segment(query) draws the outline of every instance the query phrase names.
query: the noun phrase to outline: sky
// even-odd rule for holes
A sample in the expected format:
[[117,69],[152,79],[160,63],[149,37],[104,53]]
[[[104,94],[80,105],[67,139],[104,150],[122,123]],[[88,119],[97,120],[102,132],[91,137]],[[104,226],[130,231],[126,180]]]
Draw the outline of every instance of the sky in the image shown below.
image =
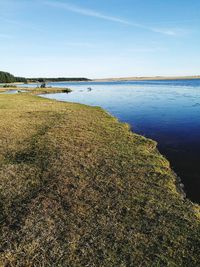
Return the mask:
[[78,77],[97,78],[143,76],[159,76],[200,75],[200,0],[194,0],[0,0],[0,70],[9,72],[17,76],[32,77]]

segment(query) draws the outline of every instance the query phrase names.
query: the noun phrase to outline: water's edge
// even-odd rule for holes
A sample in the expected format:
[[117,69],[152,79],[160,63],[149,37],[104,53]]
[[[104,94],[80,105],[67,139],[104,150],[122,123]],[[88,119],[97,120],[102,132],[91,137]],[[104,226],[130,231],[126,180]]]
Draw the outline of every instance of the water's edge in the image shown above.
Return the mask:
[[[184,185],[181,179],[176,173],[171,166],[169,159],[159,151],[158,146],[158,142],[150,138],[148,138],[140,134],[136,133],[132,130],[130,129],[132,128],[130,124],[129,123],[120,121],[117,117],[113,116],[110,112],[105,109],[101,108],[103,107],[98,106],[98,108],[100,108],[106,113],[110,116],[114,118],[121,123],[127,123],[125,124],[129,125],[129,130],[133,133],[131,134],[136,134],[141,137],[151,140],[157,144],[156,147],[157,150],[159,154],[165,158],[169,163],[170,164],[170,168],[172,171],[175,177],[175,184],[177,191],[184,199],[187,198],[187,195],[185,191],[184,190]],[[58,100],[54,99],[54,101],[62,102],[64,103],[68,103],[77,104],[74,102],[70,102]],[[36,95],[39,97],[48,99],[48,98],[44,96],[48,94],[43,94],[41,95]],[[78,104],[84,105],[89,107],[93,107],[91,106],[79,103]],[[194,203],[193,201],[188,198],[188,199]]]

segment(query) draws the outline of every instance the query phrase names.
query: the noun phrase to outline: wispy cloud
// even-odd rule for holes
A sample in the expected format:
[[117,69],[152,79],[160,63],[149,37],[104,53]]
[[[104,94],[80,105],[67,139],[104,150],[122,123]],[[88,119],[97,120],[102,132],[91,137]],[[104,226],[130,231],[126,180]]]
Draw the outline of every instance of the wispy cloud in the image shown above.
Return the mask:
[[87,16],[93,17],[105,20],[116,22],[123,24],[130,25],[131,23],[127,21],[126,20],[111,16],[105,15],[96,11],[89,9],[84,8],[76,6],[66,3],[64,3],[56,1],[45,1],[44,3],[47,5],[58,8],[60,8],[80,14]]
[[160,33],[168,35],[175,36],[180,35],[178,36],[183,35],[184,35],[188,33],[189,32],[184,29],[178,28],[173,27],[175,28],[153,28],[154,32]]
[[63,9],[69,11],[80,14],[85,16],[94,17],[100,19],[109,21],[139,28],[149,31],[171,36],[175,36],[178,35],[183,34],[183,29],[181,32],[180,28],[178,31],[176,28],[163,28],[151,27],[144,25],[140,23],[132,22],[118,17],[106,15],[97,11],[90,9],[85,8],[78,6],[73,5],[65,2],[51,1],[44,1],[44,4],[57,8]]

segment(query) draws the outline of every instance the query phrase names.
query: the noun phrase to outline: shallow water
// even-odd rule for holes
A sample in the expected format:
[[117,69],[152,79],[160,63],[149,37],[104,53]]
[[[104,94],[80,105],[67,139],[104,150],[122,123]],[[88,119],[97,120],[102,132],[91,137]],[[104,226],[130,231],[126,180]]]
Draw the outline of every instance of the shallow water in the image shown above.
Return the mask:
[[134,132],[144,135],[157,141],[160,152],[166,156],[170,162],[172,167],[180,177],[185,186],[185,191],[188,197],[195,202],[200,202],[199,185],[200,187],[200,80],[180,80],[178,81],[147,81],[125,82],[109,82],[95,83],[91,82],[77,83],[51,83],[50,86],[59,86],[72,88],[73,92],[69,94],[51,94],[45,95],[45,97],[64,101],[76,102],[96,106],[100,106],[107,110],[122,121],[130,124]]
[[14,94],[26,92],[25,90],[7,90],[9,91],[0,92],[3,94]]

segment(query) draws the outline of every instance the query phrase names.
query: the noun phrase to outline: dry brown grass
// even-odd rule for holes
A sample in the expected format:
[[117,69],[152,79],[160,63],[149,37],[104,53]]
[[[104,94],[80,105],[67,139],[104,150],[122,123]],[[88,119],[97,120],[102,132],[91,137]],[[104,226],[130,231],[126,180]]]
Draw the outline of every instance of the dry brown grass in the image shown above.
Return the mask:
[[18,87],[16,88],[11,86],[9,87],[5,87],[7,88],[0,87],[0,93],[10,91],[14,91],[18,90],[27,91],[29,93],[36,95],[42,94],[55,93],[70,93],[71,91],[72,90],[68,88],[54,87],[38,88],[34,87],[36,88],[27,87],[27,88],[22,87]]
[[166,159],[159,154],[156,148],[156,143],[130,132],[128,125],[122,124],[99,108],[94,108],[82,105],[67,103],[61,103],[25,94],[16,95],[0,95],[0,203],[1,207],[0,218],[0,266],[75,266],[124,266],[200,266],[199,257],[200,226],[199,221],[199,206],[193,204],[178,193],[175,184],[176,178]]

